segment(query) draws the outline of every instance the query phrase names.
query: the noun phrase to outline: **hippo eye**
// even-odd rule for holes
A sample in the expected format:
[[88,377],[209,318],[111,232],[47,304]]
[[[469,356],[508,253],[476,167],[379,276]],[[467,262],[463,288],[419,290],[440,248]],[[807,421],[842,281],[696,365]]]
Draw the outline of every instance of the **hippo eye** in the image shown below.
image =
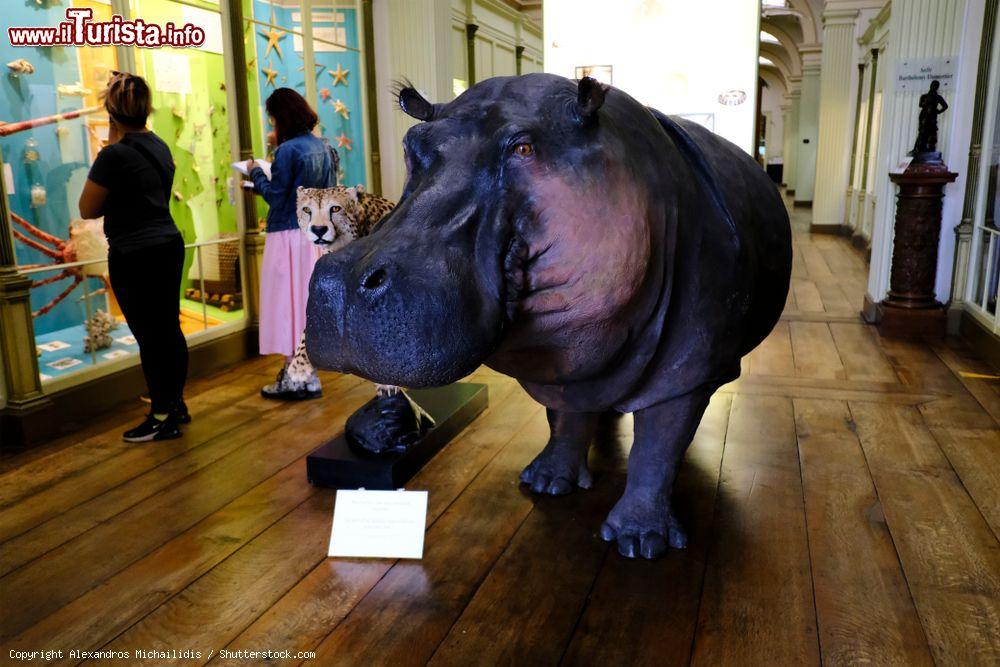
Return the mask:
[[517,156],[522,157],[528,157],[534,154],[534,148],[533,144],[526,142],[515,144],[514,148],[514,152]]
[[332,207],[332,211],[335,212],[340,212],[342,209],[342,207],[338,205],[333,205]]

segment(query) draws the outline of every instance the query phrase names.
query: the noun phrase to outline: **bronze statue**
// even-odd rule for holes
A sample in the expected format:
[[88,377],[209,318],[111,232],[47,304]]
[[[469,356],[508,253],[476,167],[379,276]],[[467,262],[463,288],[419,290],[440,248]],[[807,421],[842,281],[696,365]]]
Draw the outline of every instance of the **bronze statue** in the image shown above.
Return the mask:
[[[917,140],[910,154],[920,161],[921,154],[932,154],[936,153],[937,134],[938,130],[937,121],[937,116],[948,109],[948,105],[938,91],[940,85],[939,81],[935,80],[930,83],[929,91],[921,96],[919,102],[920,111],[919,115]],[[939,160],[941,156],[936,156]]]

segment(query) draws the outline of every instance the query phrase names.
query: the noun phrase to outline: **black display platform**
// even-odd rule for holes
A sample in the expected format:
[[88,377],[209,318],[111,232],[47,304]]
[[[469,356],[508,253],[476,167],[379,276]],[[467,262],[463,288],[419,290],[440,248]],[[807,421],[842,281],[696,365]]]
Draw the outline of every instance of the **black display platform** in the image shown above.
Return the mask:
[[401,487],[452,438],[473,421],[488,405],[488,385],[475,383],[456,383],[445,387],[407,391],[408,395],[434,419],[435,425],[423,438],[409,448],[405,454],[389,455],[378,457],[362,457],[352,452],[343,433],[313,451],[307,458],[307,476],[309,483],[318,486],[343,489],[393,490]]

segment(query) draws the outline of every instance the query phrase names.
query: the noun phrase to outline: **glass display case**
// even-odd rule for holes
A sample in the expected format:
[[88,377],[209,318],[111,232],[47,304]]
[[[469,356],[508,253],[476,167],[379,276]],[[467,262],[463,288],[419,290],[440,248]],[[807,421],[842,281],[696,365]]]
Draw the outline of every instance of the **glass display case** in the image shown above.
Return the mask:
[[360,3],[350,0],[246,0],[245,5],[245,42],[247,46],[247,71],[250,78],[250,98],[256,120],[252,128],[255,155],[272,156],[274,147],[264,101],[278,87],[292,88],[304,96],[320,117],[316,134],[327,139],[340,155],[339,184],[368,186],[366,158],[365,85],[363,74],[360,31],[361,21]]
[[233,196],[230,98],[227,89],[221,17],[218,2],[195,0],[119,0],[115,5],[103,0],[66,0],[60,3],[13,3],[4,7],[11,25],[57,25],[68,7],[92,8],[95,20],[109,20],[113,13],[123,12],[154,22],[194,23],[206,31],[206,43],[200,48],[127,49],[122,47],[77,47],[14,48],[0,41],[0,62],[11,63],[0,80],[0,142],[17,268],[32,281],[30,296],[39,371],[43,387],[55,388],[138,363],[138,350],[108,284],[105,241],[102,220],[80,220],[77,202],[93,160],[108,138],[108,118],[98,97],[112,70],[132,71],[145,77],[153,93],[154,112],[148,124],[169,146],[176,166],[170,210],[188,248],[181,295],[182,328],[191,340],[244,328],[241,226]]
[[[59,2],[16,2],[3,6],[8,25],[53,26],[64,20],[68,8],[91,8],[94,21],[108,21],[115,14],[163,25],[192,23],[205,31],[205,43],[193,48],[84,47],[13,47],[0,41],[0,63],[9,63],[0,77],[0,146],[11,228],[17,272],[31,280],[30,299],[39,376],[44,393],[57,391],[138,363],[138,349],[108,284],[107,249],[102,220],[80,220],[77,202],[93,160],[107,140],[109,124],[99,96],[113,70],[130,71],[147,78],[155,107],[148,125],[169,145],[176,167],[169,208],[188,248],[180,296],[182,327],[192,345],[248,328],[246,270],[255,264],[244,257],[246,232],[256,233],[267,211],[263,199],[255,197],[256,219],[244,222],[240,177],[230,166],[240,153],[236,146],[241,119],[249,126],[254,156],[267,157],[274,153],[264,101],[275,88],[286,86],[301,92],[320,115],[317,133],[338,150],[341,160],[339,183],[368,185],[366,92],[361,5],[356,0],[63,0]],[[233,58],[222,10],[236,6],[242,11],[244,57]],[[236,110],[235,77],[246,77],[249,108]]]

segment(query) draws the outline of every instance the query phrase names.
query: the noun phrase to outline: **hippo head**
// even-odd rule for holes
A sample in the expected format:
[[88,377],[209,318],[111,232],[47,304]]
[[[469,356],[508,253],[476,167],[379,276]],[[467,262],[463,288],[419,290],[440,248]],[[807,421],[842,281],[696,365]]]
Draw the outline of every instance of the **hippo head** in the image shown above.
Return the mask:
[[485,362],[517,377],[549,381],[587,373],[613,356],[628,334],[629,323],[613,324],[621,308],[633,310],[647,273],[651,248],[648,195],[635,189],[640,161],[633,156],[656,123],[649,111],[623,93],[586,78],[577,83],[553,74],[494,78],[478,83],[448,104],[431,104],[408,86],[397,95],[401,109],[422,122],[409,129],[403,143],[408,177],[400,202],[369,235],[319,259],[311,280],[306,335],[310,358],[317,367],[354,373],[378,382],[413,387],[440,385],[455,381]]

